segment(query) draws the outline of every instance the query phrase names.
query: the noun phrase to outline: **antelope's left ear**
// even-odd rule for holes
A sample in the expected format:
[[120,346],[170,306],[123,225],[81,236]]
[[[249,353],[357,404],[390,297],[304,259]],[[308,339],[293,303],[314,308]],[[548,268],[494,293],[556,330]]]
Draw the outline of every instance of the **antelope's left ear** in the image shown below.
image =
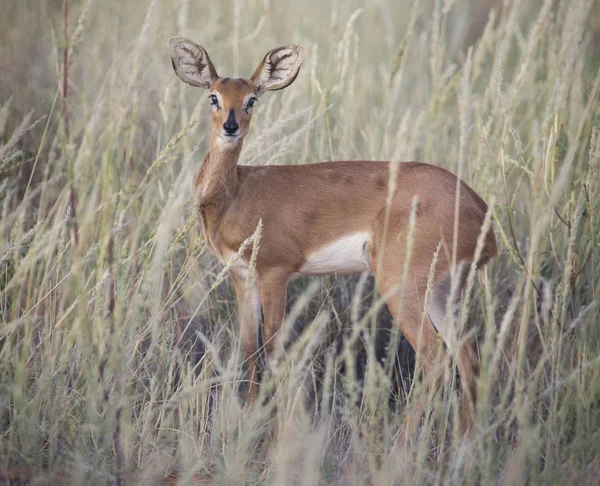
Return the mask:
[[306,54],[306,49],[302,46],[289,45],[274,49],[268,52],[252,76],[251,81],[256,85],[258,92],[258,97],[266,91],[273,91],[282,89],[288,86],[296,79],[303,60]]

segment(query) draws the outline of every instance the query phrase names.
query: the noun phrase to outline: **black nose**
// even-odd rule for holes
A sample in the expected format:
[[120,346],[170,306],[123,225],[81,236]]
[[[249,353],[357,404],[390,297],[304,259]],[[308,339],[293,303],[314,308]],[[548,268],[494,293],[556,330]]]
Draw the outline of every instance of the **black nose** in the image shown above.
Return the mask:
[[238,130],[239,126],[235,119],[234,109],[230,109],[227,120],[226,121],[223,126],[224,129],[227,134],[232,135]]

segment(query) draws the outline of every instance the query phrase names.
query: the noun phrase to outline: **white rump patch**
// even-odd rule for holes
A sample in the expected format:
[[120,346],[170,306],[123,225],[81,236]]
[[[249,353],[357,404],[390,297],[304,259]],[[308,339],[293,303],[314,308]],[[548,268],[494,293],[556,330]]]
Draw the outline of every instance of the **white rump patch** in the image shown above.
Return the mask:
[[298,272],[303,275],[320,275],[337,273],[342,274],[346,274],[359,273],[371,270],[370,257],[368,250],[368,244],[372,238],[369,232],[362,232],[346,236],[322,247],[313,253],[307,256],[306,261]]

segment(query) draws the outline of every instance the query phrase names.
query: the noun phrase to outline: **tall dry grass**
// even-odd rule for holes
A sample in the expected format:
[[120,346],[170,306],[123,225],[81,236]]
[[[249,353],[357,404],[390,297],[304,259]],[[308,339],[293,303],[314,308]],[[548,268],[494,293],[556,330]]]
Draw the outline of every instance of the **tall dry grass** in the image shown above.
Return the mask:
[[[597,53],[599,3],[590,0],[496,1],[480,11],[481,2],[453,0],[307,1],[69,1],[66,13],[60,0],[2,2],[0,57],[0,476],[6,482],[93,484],[158,484],[177,475],[180,484],[460,484],[593,483],[600,472],[600,332],[598,307],[600,296],[600,184],[600,75]],[[454,375],[431,401],[430,411],[411,447],[403,451],[396,441],[406,403],[423,393],[419,380],[411,380],[414,356],[397,335],[367,276],[294,281],[286,326],[290,342],[286,359],[262,385],[263,402],[245,408],[238,398],[243,382],[233,294],[222,267],[205,249],[190,202],[191,180],[207,148],[210,116],[204,95],[175,79],[165,45],[170,35],[185,35],[205,45],[221,74],[248,76],[267,50],[285,43],[302,43],[310,52],[298,79],[288,90],[262,98],[241,158],[245,164],[303,163],[341,159],[427,160],[457,172],[491,204],[500,253],[487,272],[487,286],[477,287],[459,317],[478,339],[482,365],[476,423],[471,437],[463,440],[455,429],[458,403]]]

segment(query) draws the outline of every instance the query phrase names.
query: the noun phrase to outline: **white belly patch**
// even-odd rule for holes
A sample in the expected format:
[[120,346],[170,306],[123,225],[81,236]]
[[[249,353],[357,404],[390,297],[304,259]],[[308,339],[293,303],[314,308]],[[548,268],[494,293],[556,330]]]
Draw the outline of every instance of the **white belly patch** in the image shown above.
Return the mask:
[[346,236],[327,244],[316,251],[308,255],[305,262],[298,272],[303,275],[319,275],[336,273],[345,274],[358,273],[371,270],[370,259],[368,248],[368,244],[372,238],[370,232],[361,232]]

